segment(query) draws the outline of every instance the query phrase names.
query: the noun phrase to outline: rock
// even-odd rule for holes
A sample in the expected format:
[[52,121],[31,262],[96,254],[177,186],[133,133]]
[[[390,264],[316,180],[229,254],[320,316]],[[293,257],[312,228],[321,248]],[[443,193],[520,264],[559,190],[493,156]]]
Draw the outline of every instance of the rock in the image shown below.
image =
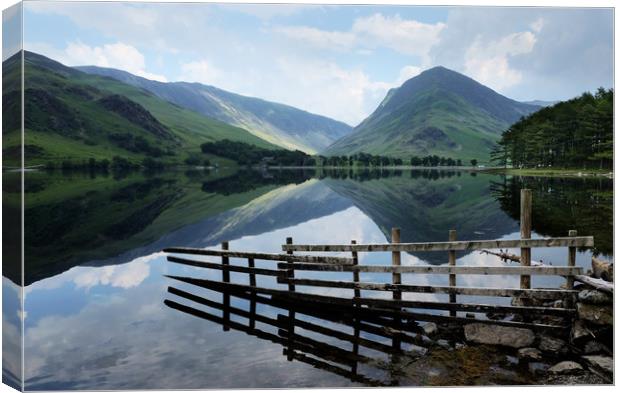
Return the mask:
[[437,325],[435,323],[431,322],[428,323],[423,326],[423,330],[427,336],[431,336],[437,333],[438,329]]
[[528,369],[531,374],[537,375],[541,375],[545,373],[549,368],[549,365],[545,363],[537,362],[532,362],[528,364]]
[[566,353],[568,349],[567,347],[567,343],[563,340],[545,335],[540,336],[540,342],[538,347],[545,352],[561,354]]
[[509,327],[504,326],[476,323],[465,325],[464,330],[466,340],[476,343],[482,344],[499,345],[517,348],[522,348],[532,345],[535,339],[535,335],[530,329]]
[[435,344],[444,349],[452,349],[452,347],[448,341],[449,340],[442,339],[435,341]]
[[586,325],[585,321],[578,320],[574,322],[571,332],[571,342],[575,344],[580,341],[583,342],[586,338],[592,337],[592,333]]
[[541,351],[535,348],[527,347],[529,348],[522,348],[518,350],[518,355],[519,359],[529,361],[533,361],[542,359],[542,355]]
[[610,377],[613,373],[613,358],[609,356],[593,355],[585,356],[582,357],[585,361],[589,368],[591,368],[593,372],[601,372]]
[[603,344],[599,342],[594,340],[589,340],[585,345],[583,350],[585,354],[607,353],[610,353],[609,349]]
[[613,302],[613,296],[604,292],[598,290],[592,289],[588,289],[578,292],[578,298],[579,302],[595,305],[603,305],[607,304],[611,305]]
[[596,278],[600,278],[606,281],[613,282],[613,263],[607,262],[597,258],[592,257],[592,262],[593,276]]
[[547,372],[554,374],[575,374],[583,372],[583,367],[579,363],[572,361],[563,361],[549,368]]
[[455,349],[458,350],[465,348],[467,346],[463,343],[456,343],[455,345]]
[[594,305],[582,303],[577,303],[578,318],[586,320],[598,325],[613,325],[613,320],[612,309],[610,306],[606,306]]

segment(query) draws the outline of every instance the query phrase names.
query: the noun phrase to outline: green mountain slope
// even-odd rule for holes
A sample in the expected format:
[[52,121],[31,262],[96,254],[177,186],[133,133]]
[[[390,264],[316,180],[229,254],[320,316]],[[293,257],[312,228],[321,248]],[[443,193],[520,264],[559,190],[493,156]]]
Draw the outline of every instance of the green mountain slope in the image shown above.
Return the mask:
[[[87,74],[31,52],[25,52],[25,98],[25,153],[27,166],[50,162],[58,164],[63,161],[82,162],[89,159],[110,159],[114,156],[124,157],[136,163],[148,156],[168,163],[182,163],[185,158],[193,154],[200,154],[200,144],[225,139],[239,141],[270,149],[275,146],[241,129],[176,106],[144,90],[107,78]],[[19,118],[13,117],[4,123],[3,150],[6,167],[18,163],[20,145]],[[3,100],[9,113],[11,107],[20,104],[19,73],[13,69],[18,63],[9,58],[3,65],[3,72],[5,76]],[[230,160],[220,159],[220,163],[230,164]]]
[[433,154],[455,158],[469,159],[476,158],[480,161],[487,161],[489,153],[502,131],[521,117],[539,109],[539,107],[521,103],[507,98],[463,75],[442,67],[435,67],[405,82],[401,87],[391,90],[377,109],[348,135],[337,141],[323,152],[327,155],[339,155],[361,152],[407,158],[415,155],[422,156]]
[[165,83],[145,79],[120,70],[90,66],[85,66],[78,69],[91,74],[109,77],[146,90],[172,103],[210,117],[248,130],[255,135],[270,142],[288,149],[298,149],[311,154],[324,149],[336,140],[349,133],[352,129],[349,125],[326,117],[306,112],[293,107],[256,98],[243,96],[213,87],[196,83],[179,82]]

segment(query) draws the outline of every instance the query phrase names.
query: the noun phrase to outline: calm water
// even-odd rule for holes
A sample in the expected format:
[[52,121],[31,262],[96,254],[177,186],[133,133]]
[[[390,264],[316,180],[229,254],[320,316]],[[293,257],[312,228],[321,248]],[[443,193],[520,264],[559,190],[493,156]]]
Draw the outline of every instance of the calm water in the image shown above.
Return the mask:
[[[464,172],[410,171],[351,173],[347,172],[317,173],[313,171],[225,172],[184,172],[122,175],[28,173],[26,177],[25,288],[25,377],[27,390],[80,389],[307,387],[381,384],[421,385],[433,382],[421,377],[396,375],[388,357],[370,349],[364,354],[378,361],[357,371],[369,379],[357,380],[297,359],[287,360],[281,344],[234,329],[226,331],[217,320],[191,315],[164,305],[165,298],[187,305],[191,303],[166,292],[171,286],[222,304],[222,294],[173,280],[163,275],[174,275],[219,280],[222,273],[168,263],[161,249],[172,246],[216,247],[226,239],[234,250],[279,252],[286,237],[292,236],[296,243],[379,243],[387,241],[391,227],[401,227],[403,241],[446,241],[449,229],[456,229],[459,239],[518,238],[519,189],[532,188],[534,197],[533,225],[536,236],[565,236],[569,229],[577,229],[580,235],[595,235],[596,252],[605,259],[612,256],[612,180],[596,179],[509,178]],[[5,344],[19,339],[18,271],[5,263],[3,282],[5,308],[14,307],[15,313],[3,314]],[[518,287],[518,277],[459,276],[457,285]],[[403,254],[403,264],[447,264],[445,253]],[[458,265],[503,265],[496,257],[473,252],[458,254]],[[533,258],[557,265],[566,264],[566,249],[533,250]],[[15,205],[15,180],[5,174],[5,216],[17,220]],[[447,276],[403,275],[403,283],[447,285]],[[389,263],[390,253],[360,254],[362,264]],[[17,346],[13,358],[5,356],[5,377],[20,373]],[[256,312],[275,319],[288,310],[259,304]],[[534,286],[558,286],[562,278],[534,278]],[[315,334],[318,341],[350,350],[350,344]],[[308,272],[305,277],[350,278],[348,274]],[[577,264],[589,267],[591,250],[579,250]],[[362,274],[362,281],[389,281],[389,275]],[[199,311],[219,318],[223,313],[215,308],[193,305]],[[406,294],[405,298],[444,300],[442,295]],[[247,310],[249,301],[233,298],[232,306]],[[272,277],[259,278],[259,285],[277,287]],[[255,327],[278,336],[278,330],[257,322]],[[246,284],[246,276],[232,273],[232,281]],[[323,288],[300,288],[305,291],[327,293]],[[274,267],[272,262],[256,262],[259,267]],[[339,290],[330,293],[349,297],[350,292]],[[232,320],[247,325],[246,319],[233,316]],[[243,265],[246,261],[232,259],[232,263]],[[462,296],[464,301],[483,300]]]

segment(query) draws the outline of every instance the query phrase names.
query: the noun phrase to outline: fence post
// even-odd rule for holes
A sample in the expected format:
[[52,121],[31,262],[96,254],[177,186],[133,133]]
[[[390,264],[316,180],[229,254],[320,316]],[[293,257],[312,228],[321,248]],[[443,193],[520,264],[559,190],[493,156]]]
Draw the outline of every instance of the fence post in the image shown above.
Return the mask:
[[[530,189],[521,189],[520,198],[520,235],[521,239],[531,239],[531,229],[532,221],[531,217],[532,213],[532,193]],[[531,266],[531,248],[521,248],[521,258],[520,256],[521,266]],[[520,289],[530,289],[531,287],[530,275],[522,275],[520,278]]]
[[[448,256],[450,266],[456,266],[456,251],[450,250]],[[449,287],[456,287],[456,274],[449,274]],[[449,241],[452,242],[457,240],[457,234],[456,230],[449,230]],[[452,292],[449,296],[450,303],[456,303],[456,294]],[[450,316],[456,316],[456,310],[450,310]]]
[[[223,295],[223,299],[224,309],[223,318],[225,323],[223,326],[223,331],[229,331],[228,323],[230,320],[230,294],[225,292]],[[230,271],[223,268],[222,273],[222,280],[225,284],[230,282]],[[224,240],[221,244],[222,250],[229,250],[229,242]],[[222,255],[222,265],[229,265],[229,257]]]
[[[353,349],[353,353],[357,356],[359,352],[359,340],[360,336],[359,319],[357,314],[354,314],[353,321],[354,334]],[[358,251],[352,251],[353,267],[358,265]],[[353,279],[355,283],[359,283],[360,279],[359,271],[353,271]],[[351,370],[352,374],[357,375],[358,363],[356,359],[353,364]],[[354,297],[356,300],[361,297],[361,290],[356,288],[354,291]],[[356,244],[356,240],[351,240],[351,244],[354,245]],[[357,301],[354,300],[354,305],[357,305]]]
[[[294,333],[296,313],[291,306],[288,313],[289,322],[288,331],[288,352],[287,361],[293,361],[294,345]],[[287,261],[289,268],[286,274],[288,279],[293,279],[294,277],[293,261]],[[295,291],[295,285],[289,281],[288,289],[291,293]],[[286,244],[289,245],[293,244],[293,237],[286,237]],[[292,255],[294,251],[290,250],[286,254]]]
[[[251,292],[252,298],[250,304],[250,313],[251,319],[250,317],[249,324],[250,328],[255,328],[256,303],[255,295],[256,297],[256,291],[252,290]],[[252,287],[256,287],[256,275],[253,271],[249,275],[249,285]],[[248,258],[248,268],[255,268],[254,258]]]
[[[391,233],[391,243],[395,244],[400,243],[401,237],[400,228],[392,228]],[[392,266],[401,266],[401,255],[400,251],[392,251]],[[392,284],[401,284],[401,273],[392,273]],[[401,348],[401,340],[394,337],[392,341],[392,345],[395,350],[399,351]],[[399,291],[393,291],[393,300],[402,300],[402,293]],[[398,331],[401,327],[401,318],[395,318],[395,327]]]
[[[401,234],[400,233],[400,228],[392,228],[391,233],[391,244],[400,243]],[[392,251],[392,266],[401,266],[401,253],[398,251]],[[392,273],[392,284],[401,284],[401,273]],[[398,300],[402,300],[401,291],[393,291],[393,299]]]
[[[576,264],[576,247],[568,247],[568,266],[573,268]],[[568,275],[566,279],[566,289],[572,290],[574,286],[574,275]],[[566,308],[572,308],[574,304],[571,294],[569,298],[566,303]],[[570,237],[577,237],[577,230],[569,230],[568,235]]]
[[[287,271],[287,278],[289,279],[293,279],[294,277],[293,261],[287,261],[287,264],[288,263],[290,268]],[[288,286],[288,290],[291,291],[295,291],[295,286],[294,284],[289,282]],[[291,237],[287,237],[286,240],[286,244],[289,245],[293,244],[293,238]],[[286,252],[288,253],[286,254],[292,255],[294,251],[290,250]]]

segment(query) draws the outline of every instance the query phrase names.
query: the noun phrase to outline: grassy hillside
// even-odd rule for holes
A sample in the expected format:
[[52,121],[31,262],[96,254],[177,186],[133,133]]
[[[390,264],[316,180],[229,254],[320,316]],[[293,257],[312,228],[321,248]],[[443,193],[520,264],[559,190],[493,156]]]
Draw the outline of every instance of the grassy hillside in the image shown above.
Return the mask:
[[[182,163],[189,155],[200,154],[200,144],[225,139],[240,141],[269,149],[275,146],[241,129],[176,106],[159,98],[148,92],[122,83],[112,79],[86,74],[34,53],[25,52],[25,157],[27,166],[43,164],[50,162],[58,164],[64,161],[81,162],[90,158],[110,160],[114,156],[124,157],[135,163],[141,162],[146,156],[168,163]],[[17,164],[20,140],[18,118],[4,123],[3,148],[5,166]],[[10,58],[4,63],[5,81],[4,102],[13,105],[19,105],[19,73],[15,71]],[[230,160],[220,159],[221,164],[233,164]]]
[[435,67],[404,83],[400,88],[391,90],[379,107],[350,134],[337,141],[323,152],[327,155],[338,155],[362,152],[400,157],[406,159],[414,155],[423,156],[434,154],[468,161],[474,158],[481,162],[488,162],[488,155],[498,139],[501,132],[520,117],[537,109],[538,107],[513,101],[470,79],[465,76],[441,67]]
[[314,114],[289,106],[256,98],[244,96],[202,84],[181,82],[165,83],[145,79],[120,70],[89,66],[77,68],[95,75],[106,76],[149,91],[157,96],[177,105],[207,116],[248,130],[255,135],[272,143],[291,150],[297,149],[312,154],[324,149],[336,140],[349,133],[353,129],[346,124],[326,117]]

